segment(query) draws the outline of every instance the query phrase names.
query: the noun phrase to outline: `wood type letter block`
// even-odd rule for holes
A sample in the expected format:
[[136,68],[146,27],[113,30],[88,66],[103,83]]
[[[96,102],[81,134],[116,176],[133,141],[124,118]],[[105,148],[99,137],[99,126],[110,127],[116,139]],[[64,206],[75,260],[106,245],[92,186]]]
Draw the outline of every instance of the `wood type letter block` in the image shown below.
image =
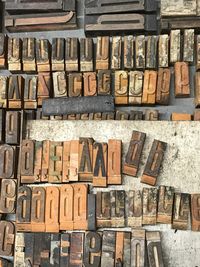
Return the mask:
[[159,188],[158,205],[157,222],[160,223],[171,224],[172,222],[173,201],[174,199],[174,189],[173,187],[161,186]]
[[200,194],[192,194],[191,197],[191,217],[192,227],[192,231],[200,231]]
[[189,68],[188,63],[184,62],[176,62],[174,67],[175,69],[175,97],[189,97],[190,93],[190,83],[189,72]]
[[148,224],[146,225],[152,224],[152,225],[156,224],[157,218],[157,188],[143,188],[143,223],[142,223],[143,225]]
[[121,140],[117,140],[112,139],[108,140],[108,181],[108,185],[118,185],[122,184],[122,175],[121,164],[122,146],[122,142]]
[[143,90],[142,103],[146,105],[155,105],[156,99],[157,80],[157,71],[150,71],[146,70],[144,74],[144,83]]
[[107,36],[103,36],[101,37],[97,37],[96,52],[96,70],[108,70],[109,68],[109,54],[110,38]]

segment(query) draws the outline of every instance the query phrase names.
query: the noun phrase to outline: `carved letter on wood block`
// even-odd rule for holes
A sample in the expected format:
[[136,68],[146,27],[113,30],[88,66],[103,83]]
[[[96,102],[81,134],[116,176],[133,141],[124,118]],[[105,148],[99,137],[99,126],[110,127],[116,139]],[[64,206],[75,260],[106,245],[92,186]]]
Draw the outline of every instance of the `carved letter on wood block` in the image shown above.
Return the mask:
[[145,36],[143,35],[139,35],[141,36],[137,36],[135,40],[135,48],[136,64],[136,69],[144,69],[146,64],[145,63],[145,53],[146,55],[145,48]]
[[96,70],[108,70],[109,68],[109,54],[110,38],[106,36],[102,36],[104,37],[97,37],[96,52]]
[[129,120],[129,112],[118,110],[116,112],[115,120]]
[[120,105],[127,105],[128,103],[128,72],[126,71],[116,71],[115,74],[115,89],[114,87],[115,95],[115,104]]
[[0,255],[3,256],[13,256],[14,251],[14,247],[15,231],[15,227],[13,223],[8,221],[0,221]]
[[69,181],[78,181],[78,171],[79,165],[78,167],[79,163],[79,141],[77,140],[72,140],[70,146],[70,162],[69,177]]
[[51,266],[58,267],[61,265],[59,264],[60,258],[60,235],[58,234],[51,234],[50,249],[51,253],[50,251],[50,264],[47,266]]
[[50,146],[49,161],[49,177],[48,181],[51,183],[61,183],[62,181],[62,169],[63,157],[63,149],[62,142],[50,142]]
[[82,74],[80,73],[71,73],[69,74],[68,83],[69,93],[69,97],[77,97],[82,96]]
[[125,225],[125,191],[121,190],[120,191],[116,190],[112,190],[110,191],[111,203],[111,226],[114,227],[124,227]]
[[85,236],[84,254],[83,257],[83,263],[85,267],[98,267],[100,266],[101,256],[101,237],[99,233],[95,232],[87,232]]
[[145,267],[145,254],[146,256],[145,249],[145,230],[135,230],[132,232],[131,247],[131,267]]
[[130,71],[129,74],[129,104],[137,105],[141,105],[142,101],[143,82],[144,75],[143,72],[137,71]]
[[6,114],[6,124],[5,135],[5,139],[7,144],[11,144],[15,145],[19,144],[20,140],[20,135],[21,115],[20,111],[7,111]]
[[169,38],[168,34],[164,34],[166,35],[160,35],[159,38],[159,67],[162,68],[168,68],[169,64]]
[[157,71],[145,71],[144,76],[144,83],[143,90],[142,103],[148,105],[155,105],[156,97],[157,79]]
[[24,93],[24,109],[37,109],[37,92],[38,78],[37,76],[33,76],[29,75],[30,76],[26,76],[25,80]]
[[181,57],[181,35],[180,30],[172,30],[170,36],[170,63],[173,64],[180,61]]
[[[14,257],[14,266],[17,266],[18,263],[20,265],[18,266],[25,267],[25,242],[24,238],[25,240],[25,235],[28,235],[28,233],[24,234],[25,233],[16,233],[15,240],[15,246],[14,250],[15,248]],[[2,265],[2,267],[11,267],[6,265],[4,265],[6,266]],[[11,266],[13,266],[12,264]]]
[[64,71],[64,59],[65,43],[65,39],[63,38],[53,38],[52,43],[52,71]]
[[109,70],[99,70],[98,73],[98,95],[110,95],[111,93],[111,71]]
[[88,215],[87,213],[88,221],[88,230],[91,231],[95,231],[96,229],[96,195],[94,194],[88,194]]
[[80,41],[80,70],[81,72],[88,71],[92,72],[93,70],[93,39],[91,38],[81,38]]
[[107,185],[107,165],[108,151],[107,144],[105,143],[99,143],[95,142],[93,145],[93,186],[98,187],[106,187]]
[[110,192],[97,192],[96,197],[96,209],[97,227],[100,228],[111,227],[111,205]]
[[59,232],[59,198],[60,192],[58,187],[52,186],[50,186],[46,188],[46,195],[45,214],[45,220],[46,232]]
[[184,48],[183,57],[183,61],[192,63],[194,60],[194,29],[188,29],[184,31]]
[[78,71],[79,69],[79,63],[78,52],[79,42],[77,38],[66,38],[65,49],[65,70],[68,71]]
[[0,145],[0,178],[13,178],[15,174],[15,162],[16,152],[15,148],[6,144],[2,145]]
[[7,84],[8,86],[8,78],[4,76],[0,76],[0,108],[7,108],[7,100],[8,88]]
[[194,86],[195,90],[195,107],[199,108],[200,106],[200,72],[196,72],[195,77],[195,88]]
[[48,40],[46,39],[37,39],[36,42],[36,49],[37,67],[37,71],[40,72],[46,72],[50,71],[50,45]]
[[84,96],[93,96],[97,95],[97,81],[96,72],[87,72],[83,74],[84,82]]
[[122,46],[122,37],[117,36],[112,38],[112,46],[111,63],[111,69],[117,70],[121,69],[121,62]]
[[191,197],[191,217],[192,227],[192,231],[200,231],[200,194],[192,194]]
[[145,119],[147,121],[158,121],[159,119],[159,111],[157,110],[152,109],[149,109],[145,110],[144,120]]
[[101,263],[101,267],[114,267],[115,260],[115,256],[116,240],[116,232],[112,231],[103,231],[102,251]]
[[188,228],[189,219],[190,211],[190,196],[189,194],[179,193],[175,193],[174,203],[173,212],[173,217],[172,228],[174,229],[183,230],[187,230]]
[[31,231],[31,204],[32,192],[30,187],[26,186],[22,186],[20,187],[19,187],[18,191],[17,208],[16,215],[17,231],[20,231],[27,232]]
[[21,44],[21,40],[18,38],[10,38],[12,37],[8,38],[8,67],[9,71],[20,71],[21,69],[21,53],[22,49]]
[[115,266],[118,267],[122,267],[123,265],[124,249],[124,238],[125,232],[116,232],[116,240],[115,257]]
[[125,161],[123,169],[123,173],[127,175],[134,176],[136,176],[139,168],[139,165],[142,152],[146,136],[146,134],[141,132],[135,131],[133,131],[131,140],[130,142],[128,151],[125,158]]
[[71,235],[71,242],[70,251],[69,266],[78,267],[82,267],[83,265],[83,255],[84,237],[84,233],[73,232]]
[[0,37],[0,69],[5,68],[6,68],[6,63],[7,65],[6,59],[7,43],[7,37],[3,34],[1,32]]
[[64,141],[66,142],[63,142],[63,153],[62,157],[63,161],[62,166],[62,182],[69,182],[69,178],[70,162],[70,143],[72,142],[68,141]]
[[93,178],[93,144],[94,140],[91,138],[80,138],[79,141],[79,167],[78,171],[79,181],[85,181],[92,182]]
[[124,68],[127,69],[133,69],[134,67],[134,36],[130,35],[131,36],[125,36],[124,39]]
[[64,233],[60,235],[61,240],[60,243],[60,266],[63,266],[68,267],[69,265],[70,246],[70,234],[66,233]]
[[74,202],[74,191],[73,186],[68,184],[69,185],[62,185],[60,189],[60,210],[59,214],[60,218],[59,217],[60,226],[60,230],[73,230],[73,220]]
[[9,179],[2,179],[1,181],[1,185],[0,202],[0,213],[6,214],[15,213],[16,192],[16,190],[17,184],[15,180]]
[[34,181],[39,182],[41,181],[41,177],[42,161],[42,141],[36,141],[35,144],[35,149],[34,166]]
[[8,92],[8,108],[16,109],[20,109],[22,108],[22,104],[23,86],[23,80],[22,76],[18,76],[14,75],[9,77]]
[[127,223],[128,223],[128,227],[134,227],[134,228],[143,226],[142,225],[142,194],[140,190],[131,191],[133,190],[127,192],[126,207],[126,213],[128,218]]
[[[51,238],[51,234],[44,233],[40,234],[40,233],[36,235],[41,237],[42,242],[40,242],[42,245],[39,255],[40,256],[36,258],[40,258],[40,262],[41,266],[50,266],[50,258],[52,255],[50,249],[51,251],[51,244],[52,246]],[[57,245],[54,251],[56,256],[58,254],[59,250],[58,245],[59,247],[59,242],[58,240]],[[36,244],[35,245],[40,248],[41,247]],[[57,260],[58,261],[59,261],[58,257]],[[54,255],[53,257],[55,257]]]
[[35,232],[45,232],[45,208],[46,192],[44,187],[33,187],[32,190],[32,194],[31,213],[31,219],[32,231]]
[[35,153],[34,148],[34,141],[30,140],[23,140],[21,146],[21,156],[20,160],[21,172],[21,183],[34,183],[34,157]]
[[160,105],[167,105],[169,104],[170,90],[171,72],[169,68],[159,68],[158,73],[157,89],[156,96],[156,103]]
[[121,165],[122,146],[122,142],[123,141],[119,140],[110,139],[108,142],[108,181],[108,185],[118,185],[122,184]]
[[157,216],[157,188],[143,188],[143,220],[142,224],[148,224],[146,225],[152,224],[156,224]]
[[141,179],[141,182],[144,183],[151,185],[155,185],[160,171],[161,165],[163,161],[165,150],[166,152],[167,145],[166,143],[156,140],[155,139],[152,145],[150,153],[148,158],[147,161],[144,172]]
[[66,97],[67,95],[67,81],[66,77],[65,72],[57,72],[53,73],[53,85],[54,93],[54,97]]
[[148,36],[147,43],[147,47],[146,64],[146,68],[151,69],[156,69],[157,67],[157,36]]
[[190,83],[189,72],[189,68],[188,63],[184,62],[176,62],[174,67],[175,71],[175,97],[189,97],[190,93]]
[[38,76],[38,90],[37,94],[38,98],[38,106],[41,107],[43,99],[49,98],[51,94],[52,83],[51,74],[49,73],[39,73]]
[[160,236],[160,232],[152,232],[148,231],[147,233],[146,231],[147,247],[148,257],[149,263],[149,267],[154,267],[158,266],[160,267],[164,267],[164,265],[162,253],[161,240]]
[[50,145],[50,141],[46,140],[42,142],[42,160],[41,177],[41,182],[48,182],[48,178],[49,164],[49,153]]
[[24,38],[23,41],[22,61],[23,65],[23,71],[28,72],[32,72],[36,71],[36,66],[35,49],[35,38]]
[[197,35],[196,40],[196,69],[199,70],[200,68],[200,35]]
[[157,222],[160,223],[171,224],[172,222],[172,213],[173,207],[174,193],[174,189],[173,187],[161,186],[159,188],[158,205]]
[[125,267],[131,266],[131,233],[129,232],[124,232],[124,243],[123,258],[123,266],[127,266]]

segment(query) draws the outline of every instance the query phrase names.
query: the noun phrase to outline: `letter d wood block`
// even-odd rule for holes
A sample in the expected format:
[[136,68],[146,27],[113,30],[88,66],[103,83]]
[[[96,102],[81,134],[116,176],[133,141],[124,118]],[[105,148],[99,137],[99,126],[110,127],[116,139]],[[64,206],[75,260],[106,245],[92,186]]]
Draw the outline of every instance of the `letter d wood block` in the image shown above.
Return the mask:
[[83,263],[85,267],[98,267],[100,266],[101,256],[101,237],[99,233],[95,232],[87,232],[85,236],[84,254],[83,257]]
[[189,97],[190,93],[190,89],[189,72],[189,68],[188,63],[184,62],[176,62],[174,67],[175,69],[175,97]]
[[2,145],[0,145],[0,178],[7,178],[5,179],[14,178],[15,176],[16,171],[15,169],[16,155],[16,151],[15,147],[10,146],[6,144]]
[[20,111],[7,111],[6,114],[6,128],[5,137],[6,143],[13,145],[16,145],[20,143],[20,139],[21,121],[21,115]]
[[200,194],[192,194],[191,197],[191,215],[192,227],[192,231],[200,231]]
[[142,104],[149,105],[155,105],[156,100],[156,96],[157,80],[157,71],[148,71],[146,70],[144,74],[144,82],[143,89]]
[[120,140],[114,140],[114,139],[108,141],[108,184],[110,185],[114,184],[118,185],[122,184],[121,165],[122,147],[122,141]]
[[20,160],[21,170],[21,182],[24,183],[34,183],[34,157],[35,153],[34,148],[34,141],[32,140],[23,140],[21,146],[21,156]]

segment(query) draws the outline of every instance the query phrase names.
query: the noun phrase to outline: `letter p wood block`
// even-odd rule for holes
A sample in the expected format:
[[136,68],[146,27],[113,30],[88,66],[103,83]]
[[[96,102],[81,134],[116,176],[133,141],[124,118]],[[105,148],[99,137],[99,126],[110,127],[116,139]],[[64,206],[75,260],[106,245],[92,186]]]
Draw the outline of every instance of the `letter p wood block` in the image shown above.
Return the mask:
[[184,62],[176,62],[174,67],[175,69],[175,97],[189,97],[190,93],[190,87],[189,72],[189,68],[188,63]]
[[146,70],[144,74],[143,94],[142,99],[142,104],[149,105],[155,105],[156,99],[157,80],[157,71],[150,71]]

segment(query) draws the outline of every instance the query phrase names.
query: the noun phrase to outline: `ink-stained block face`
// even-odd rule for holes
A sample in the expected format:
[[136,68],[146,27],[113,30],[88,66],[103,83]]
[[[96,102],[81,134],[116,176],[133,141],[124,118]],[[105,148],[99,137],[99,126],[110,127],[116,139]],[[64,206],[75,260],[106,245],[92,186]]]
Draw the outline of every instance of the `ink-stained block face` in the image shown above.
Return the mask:
[[157,71],[152,71],[146,70],[144,73],[144,79],[143,90],[142,103],[146,105],[155,105],[156,100],[156,96],[157,80]]
[[66,38],[65,43],[65,70],[68,71],[78,71],[79,69],[79,58],[78,54],[79,46],[79,40],[76,38]]
[[1,185],[0,202],[0,213],[7,214],[14,213],[15,211],[16,193],[17,189],[16,191],[17,184],[15,180],[11,179],[2,179],[1,181]]
[[21,39],[17,38],[13,38],[9,37],[8,40],[8,69],[11,71],[20,71],[21,69],[21,53],[22,49],[21,44]]
[[194,194],[192,195],[191,196],[191,213],[192,229],[194,231],[200,231],[200,194]]
[[24,38],[23,41],[22,53],[22,57],[23,71],[27,72],[31,71],[32,72],[36,71],[36,58],[35,51],[36,47],[35,42],[35,38]]
[[6,56],[7,38],[4,34],[0,34],[0,68],[5,68],[6,66]]
[[80,41],[80,71],[88,71],[92,72],[93,70],[93,39],[91,38],[81,38]]
[[64,71],[64,61],[65,43],[65,39],[63,38],[53,38],[52,43],[52,52],[51,59],[52,67],[52,71]]
[[133,230],[132,234],[131,245],[131,265],[134,267],[141,266],[139,267],[144,267],[145,265],[146,250],[145,245],[145,230]]
[[154,267],[158,266],[160,267],[164,267],[164,263],[162,253],[161,241],[160,232],[149,232],[151,231],[147,232],[146,233],[147,247],[148,259],[150,264],[149,265],[150,267]]
[[174,67],[175,69],[175,97],[189,97],[190,95],[190,82],[189,71],[189,67],[187,62],[176,62]]
[[93,96],[97,95],[97,81],[96,72],[87,72],[83,74],[84,88],[84,96]]
[[170,92],[171,73],[171,72],[169,68],[159,68],[158,73],[157,89],[156,96],[156,103],[162,105],[167,105],[169,104]]
[[109,68],[109,58],[110,38],[106,36],[102,36],[104,37],[97,37],[96,52],[96,70],[108,70]]
[[50,44],[48,40],[46,39],[37,39],[36,42],[36,51],[37,67],[37,71],[40,72],[46,72],[50,71]]
[[195,0],[179,0],[175,1],[167,0],[161,0],[161,16],[165,17],[166,16],[175,16],[173,17],[180,16],[190,16],[194,15],[194,17],[197,13],[197,1]]
[[13,256],[14,252],[14,251],[15,227],[13,223],[8,221],[0,221],[0,255],[3,256]]
[[115,94],[115,104],[118,105],[124,105],[128,104],[128,72],[126,71],[115,71],[115,84],[114,88]]
[[101,237],[99,233],[95,232],[87,232],[85,235],[84,251],[83,258],[83,263],[85,267],[98,267],[100,266],[101,256]]

